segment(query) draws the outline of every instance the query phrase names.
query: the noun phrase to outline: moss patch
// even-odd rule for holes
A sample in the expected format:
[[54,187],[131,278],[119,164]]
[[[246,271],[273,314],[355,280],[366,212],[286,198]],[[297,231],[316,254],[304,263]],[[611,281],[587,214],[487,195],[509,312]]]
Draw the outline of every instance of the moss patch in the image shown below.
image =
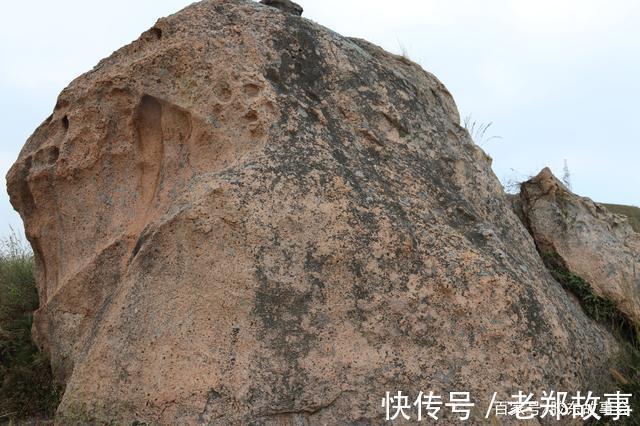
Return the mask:
[[638,330],[628,318],[625,314],[619,311],[615,303],[610,299],[601,297],[595,294],[590,284],[580,277],[570,272],[558,254],[554,252],[545,252],[542,257],[545,264],[555,279],[567,290],[578,298],[583,309],[588,316],[594,320],[608,327],[613,333],[617,337],[624,341],[629,343],[634,347],[640,349],[640,343],[638,340]]
[[563,261],[557,253],[548,251],[542,254],[543,261],[555,279],[567,290],[578,298],[583,309],[590,318],[606,326],[619,341],[626,350],[615,367],[611,369],[611,374],[619,385],[621,392],[633,394],[631,401],[632,416],[628,418],[622,418],[614,424],[631,425],[640,425],[640,377],[640,349],[639,330],[616,306],[612,300],[600,297],[594,293],[590,284],[580,277],[570,272]]

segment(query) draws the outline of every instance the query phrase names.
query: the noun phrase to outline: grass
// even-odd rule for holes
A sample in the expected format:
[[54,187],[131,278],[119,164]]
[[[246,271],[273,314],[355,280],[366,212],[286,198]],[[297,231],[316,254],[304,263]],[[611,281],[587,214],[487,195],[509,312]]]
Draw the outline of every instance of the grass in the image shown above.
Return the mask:
[[496,139],[502,139],[502,136],[488,136],[487,132],[493,124],[493,122],[485,123],[480,123],[473,120],[472,115],[467,115],[463,121],[463,126],[468,132],[475,144],[481,147],[490,141]]
[[607,209],[614,213],[624,215],[629,218],[629,222],[632,227],[635,231],[640,233],[640,208],[638,207],[622,205],[612,204],[603,204]]
[[630,418],[623,419],[617,424],[630,425],[640,425],[640,393],[640,351],[630,349],[624,358],[621,360],[619,369],[613,369],[612,374],[620,386],[621,392],[632,394],[632,398],[630,400],[630,404],[632,411]]
[[610,370],[613,379],[619,384],[621,392],[631,394],[630,403],[632,410],[632,416],[628,418],[622,418],[614,424],[631,425],[640,425],[640,419],[637,415],[640,411],[640,330],[629,320],[625,314],[618,310],[613,300],[594,295],[591,285],[583,279],[569,271],[557,253],[553,252],[542,253],[543,261],[556,280],[567,290],[576,296],[587,316],[607,327],[626,350],[616,366]]
[[10,237],[0,241],[0,421],[33,418],[52,418],[59,401],[60,393],[53,381],[49,362],[33,343],[31,337],[32,315],[39,305],[33,270],[33,256],[25,244],[14,233]]
[[398,44],[400,49],[400,53],[396,55],[394,55],[398,60],[406,65],[419,65],[410,58],[408,50],[401,42],[398,38]]
[[634,348],[640,349],[640,343],[638,331],[631,321],[627,318],[625,314],[618,310],[616,304],[612,300],[598,296],[594,293],[590,284],[580,277],[570,272],[558,254],[553,252],[548,252],[543,254],[543,260],[549,270],[556,280],[566,289],[578,298],[583,309],[588,316],[598,322],[606,326],[613,331],[615,335],[627,342],[631,343]]

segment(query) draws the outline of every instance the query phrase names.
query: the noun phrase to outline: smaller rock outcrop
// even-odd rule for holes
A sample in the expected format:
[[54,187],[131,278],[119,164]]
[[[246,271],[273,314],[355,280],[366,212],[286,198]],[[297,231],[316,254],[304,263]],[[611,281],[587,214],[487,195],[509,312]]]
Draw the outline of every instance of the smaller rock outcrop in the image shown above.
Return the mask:
[[572,273],[589,283],[595,295],[614,302],[617,309],[625,315],[636,327],[640,326],[640,235],[633,230],[626,217],[612,213],[604,206],[589,199],[575,195],[556,178],[549,169],[545,168],[537,176],[522,184],[519,198],[516,202],[516,209],[531,233],[542,255],[555,257]]
[[284,12],[298,16],[301,16],[303,12],[303,8],[299,5],[289,0],[261,0],[260,3],[264,5],[270,6],[278,9]]

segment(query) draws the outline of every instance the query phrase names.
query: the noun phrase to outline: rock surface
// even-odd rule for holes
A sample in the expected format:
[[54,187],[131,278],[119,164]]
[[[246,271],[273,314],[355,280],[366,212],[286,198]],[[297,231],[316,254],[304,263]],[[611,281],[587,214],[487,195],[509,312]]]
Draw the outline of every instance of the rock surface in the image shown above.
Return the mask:
[[303,8],[299,5],[289,0],[261,0],[260,3],[269,6],[276,8],[283,11],[297,16],[301,16],[303,12]]
[[67,386],[58,414],[61,422],[196,424],[311,424],[382,423],[384,392],[469,391],[478,405],[472,416],[480,419],[494,390],[505,397],[517,391],[600,389],[608,380],[602,370],[620,350],[611,336],[588,318],[545,269],[530,236],[512,211],[487,158],[461,126],[453,97],[436,78],[415,65],[362,40],[347,39],[312,22],[245,0],[213,0],[197,3],[169,17],[71,83],[61,94],[53,113],[30,137],[7,178],[11,201],[21,215],[36,256],[37,278],[42,304],[35,317],[34,338],[51,356],[55,375]]
[[606,207],[572,193],[546,168],[537,176],[522,184],[519,202],[524,220],[541,252],[556,253],[569,270],[589,283],[596,295],[612,300],[616,305],[636,326],[640,327],[640,235],[632,229],[626,217],[610,213]]

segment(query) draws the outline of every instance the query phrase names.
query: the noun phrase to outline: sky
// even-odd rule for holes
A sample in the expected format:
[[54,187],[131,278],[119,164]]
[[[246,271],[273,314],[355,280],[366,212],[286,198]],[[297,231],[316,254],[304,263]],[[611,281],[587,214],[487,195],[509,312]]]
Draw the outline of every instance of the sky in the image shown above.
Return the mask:
[[[397,54],[405,50],[410,58],[438,77],[453,94],[462,117],[470,116],[479,124],[492,123],[483,140],[476,141],[494,158],[494,171],[504,184],[524,180],[548,165],[560,177],[567,159],[574,192],[601,202],[640,205],[640,179],[636,169],[640,155],[640,137],[636,127],[640,121],[640,2],[633,0],[394,0],[300,0],[306,17],[344,35],[364,38]],[[4,177],[28,137],[52,111],[58,94],[73,78],[91,69],[98,61],[139,36],[160,17],[176,12],[192,2],[177,0],[114,0],[106,1],[68,0],[23,2],[14,0],[0,4],[0,87],[0,172]],[[22,225],[4,190],[0,192],[0,237],[9,233],[10,226],[20,232]]]

